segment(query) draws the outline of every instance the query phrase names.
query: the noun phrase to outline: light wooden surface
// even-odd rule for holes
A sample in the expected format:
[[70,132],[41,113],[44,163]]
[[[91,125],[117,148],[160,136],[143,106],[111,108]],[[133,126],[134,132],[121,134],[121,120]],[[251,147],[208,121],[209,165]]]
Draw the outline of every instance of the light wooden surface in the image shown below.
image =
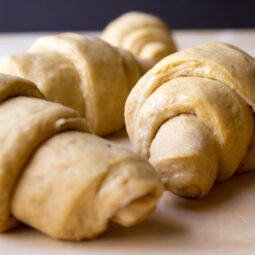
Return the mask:
[[[255,171],[243,175],[235,176],[225,183],[215,185],[207,197],[200,200],[188,200],[177,197],[166,191],[156,210],[148,219],[134,227],[126,228],[111,224],[107,232],[95,240],[76,242],[56,241],[37,231],[24,226],[18,228],[5,234],[0,234],[0,254],[17,254],[22,255],[39,254],[84,254],[88,255],[95,254],[129,254],[178,254],[218,254],[255,254]],[[255,56],[255,30],[225,30],[221,31],[214,30],[210,31],[175,31],[174,35],[180,48],[191,47],[208,41],[217,40],[228,42],[239,46],[250,54]],[[6,34],[0,35],[0,55],[23,51],[27,49],[34,39],[40,35],[38,32],[34,34]],[[109,138],[114,141],[130,147],[126,134],[123,131]]]

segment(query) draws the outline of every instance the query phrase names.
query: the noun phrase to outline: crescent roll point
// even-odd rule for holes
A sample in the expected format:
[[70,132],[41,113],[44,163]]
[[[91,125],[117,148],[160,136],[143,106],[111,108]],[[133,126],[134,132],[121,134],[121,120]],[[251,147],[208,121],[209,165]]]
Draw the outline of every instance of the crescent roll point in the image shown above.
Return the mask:
[[30,52],[6,56],[0,58],[0,72],[16,75],[33,81],[39,88],[48,100],[60,103],[77,110],[86,119],[89,131],[98,135],[106,135],[114,132],[120,129],[124,126],[124,107],[126,99],[131,89],[137,81],[151,65],[140,64],[131,53],[122,49],[118,49],[99,39],[91,36],[84,36],[73,33],[63,33],[61,34],[44,36],[36,40],[29,51]]
[[4,74],[0,74],[0,139],[1,143],[0,154],[0,231],[4,232],[16,226],[20,221],[33,227],[55,238],[71,240],[79,240],[85,238],[92,238],[106,230],[108,221],[113,221],[124,226],[130,226],[145,218],[154,209],[163,189],[160,180],[151,166],[132,152],[106,140],[84,132],[87,128],[85,120],[79,117],[79,113],[70,108],[57,103],[46,101],[43,95],[33,83],[27,80]]
[[133,53],[137,57],[144,61],[145,60],[153,62],[154,64],[163,58],[175,52],[176,52],[176,46],[173,39],[170,31],[166,24],[159,18],[153,15],[148,14],[140,12],[129,12],[122,15],[108,24],[102,33],[102,38],[106,41],[115,46],[123,48]]
[[166,188],[181,196],[188,197],[201,197],[207,194],[215,181],[224,181],[237,172],[244,172],[255,168],[255,147],[254,124],[255,96],[255,59],[236,47],[221,42],[210,42],[194,48],[189,48],[168,56],[157,64],[141,78],[131,92],[127,100],[125,110],[125,117],[127,129],[131,142],[138,153],[150,161],[150,162],[160,174]]

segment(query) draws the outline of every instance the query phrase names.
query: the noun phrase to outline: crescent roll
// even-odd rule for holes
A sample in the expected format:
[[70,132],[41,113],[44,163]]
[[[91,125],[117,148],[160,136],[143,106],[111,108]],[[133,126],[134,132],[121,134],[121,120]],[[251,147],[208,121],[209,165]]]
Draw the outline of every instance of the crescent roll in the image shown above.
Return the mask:
[[137,57],[141,59],[153,62],[154,64],[163,58],[175,52],[176,52],[176,46],[171,34],[171,32],[167,25],[159,18],[153,15],[145,13],[139,12],[129,12],[122,15],[108,24],[102,33],[102,37],[104,40],[117,47],[123,48],[133,53]]
[[161,175],[166,188],[181,196],[190,197],[201,197],[207,194],[215,181],[225,181],[236,172],[244,172],[255,168],[255,147],[254,124],[255,96],[255,60],[246,53],[234,46],[218,42],[210,42],[194,48],[189,48],[166,57],[141,78],[131,92],[126,103],[125,116],[128,133],[132,143],[137,152],[149,161]]
[[89,132],[91,132],[101,136],[110,134],[121,129],[124,125],[124,107],[126,99],[130,91],[137,81],[152,65],[148,63],[139,62],[132,54],[125,50],[113,47],[104,41],[92,36],[84,36],[73,33],[63,33],[61,34],[44,36],[36,40],[28,52],[24,53],[11,55],[0,58],[0,72],[19,76],[32,81],[35,83],[48,100],[56,102],[72,108],[78,111],[82,117],[86,118]]
[[77,111],[57,103],[46,101],[36,85],[27,80],[4,74],[0,74],[0,195],[0,231],[3,232],[15,227],[20,221],[33,227],[55,238],[71,240],[79,240],[85,238],[92,238],[106,230],[108,221],[113,221],[124,226],[130,226],[145,218],[154,209],[162,191],[162,185],[157,175],[151,166],[132,152],[106,140],[87,133],[86,121],[80,117]]

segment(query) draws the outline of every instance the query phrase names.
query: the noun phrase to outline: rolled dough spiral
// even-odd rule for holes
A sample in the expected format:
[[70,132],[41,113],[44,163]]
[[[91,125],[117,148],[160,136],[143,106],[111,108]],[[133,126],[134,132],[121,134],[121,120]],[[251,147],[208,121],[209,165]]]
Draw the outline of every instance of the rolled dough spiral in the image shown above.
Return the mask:
[[194,48],[189,48],[166,57],[141,78],[131,92],[126,103],[125,114],[127,129],[132,143],[139,154],[148,159],[161,175],[166,188],[181,196],[190,197],[201,197],[207,194],[215,181],[224,181],[237,172],[243,172],[255,168],[255,147],[254,124],[255,96],[255,60],[243,51],[234,46],[218,42],[211,42]]
[[103,136],[114,132],[120,129],[124,126],[124,107],[126,99],[131,89],[137,81],[151,66],[150,64],[137,61],[133,55],[127,51],[122,49],[118,49],[99,39],[90,35],[84,36],[73,33],[63,33],[61,34],[44,36],[36,40],[29,51],[30,52],[11,55],[0,58],[0,72],[19,76],[33,81],[39,88],[48,100],[60,103],[78,111],[82,117],[86,118],[87,124],[90,132]]
[[137,57],[144,60],[149,60],[155,64],[157,62],[166,56],[175,52],[176,50],[176,46],[171,34],[170,30],[164,22],[159,18],[153,15],[148,14],[140,12],[129,12],[122,15],[108,24],[102,33],[102,38],[114,46],[123,48],[133,53]]
[[143,219],[155,208],[156,203],[162,192],[162,185],[152,167],[133,153],[121,147],[96,136],[84,132],[87,128],[85,120],[79,116],[79,113],[68,107],[52,102],[47,101],[35,85],[30,81],[4,74],[0,74],[0,195],[0,231],[4,232],[16,226],[19,220],[55,238],[74,240],[95,237],[106,229],[108,221],[114,221],[125,226],[130,226]]

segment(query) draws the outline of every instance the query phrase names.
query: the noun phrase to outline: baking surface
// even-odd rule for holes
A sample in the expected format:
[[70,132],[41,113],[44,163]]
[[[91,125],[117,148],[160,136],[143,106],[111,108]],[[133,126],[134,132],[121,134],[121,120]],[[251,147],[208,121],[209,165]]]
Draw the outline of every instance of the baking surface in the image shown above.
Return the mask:
[[[143,222],[131,228],[125,228],[111,223],[107,232],[95,240],[87,240],[79,242],[56,241],[39,232],[28,227],[23,226],[4,234],[0,234],[0,254],[27,254],[64,254],[109,254],[113,255],[118,254],[192,254],[255,254],[255,244],[254,240],[255,232],[255,171],[233,177],[226,182],[215,185],[211,192],[205,198],[198,200],[188,200],[175,196],[169,192],[165,192],[155,212]],[[198,45],[205,42],[218,40],[230,43],[240,47],[255,57],[255,30],[223,30],[195,31],[174,31],[177,44],[181,49]],[[0,55],[25,51],[41,33],[32,34],[0,34]],[[109,139],[124,145],[130,147],[125,131],[122,131],[114,135]]]

